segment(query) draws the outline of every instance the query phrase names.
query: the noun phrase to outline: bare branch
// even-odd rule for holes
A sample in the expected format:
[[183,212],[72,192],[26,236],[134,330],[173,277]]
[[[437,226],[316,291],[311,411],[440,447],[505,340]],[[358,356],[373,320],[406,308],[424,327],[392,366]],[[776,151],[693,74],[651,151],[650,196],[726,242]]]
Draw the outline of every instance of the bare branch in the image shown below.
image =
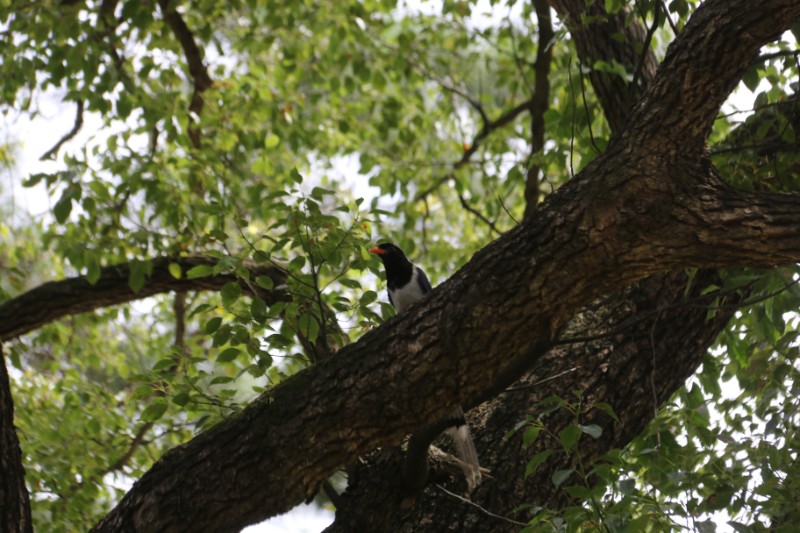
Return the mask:
[[658,4],[660,5],[670,26],[672,30],[674,35],[677,36],[679,32],[676,25],[672,19],[666,6],[663,0],[659,0]]
[[[536,10],[538,25],[538,33],[537,56],[535,66],[535,83],[533,97],[530,104],[531,124],[531,162],[543,148],[545,132],[544,116],[549,107],[550,93],[549,73],[552,61],[552,49],[554,34],[549,6],[545,0],[534,0],[533,4]],[[535,163],[528,167],[524,195],[526,203],[525,207],[524,218],[529,218],[538,203],[541,166]]]
[[[170,0],[159,0],[159,5],[167,23],[183,49],[191,77],[194,83],[194,90],[189,108],[190,114],[200,116],[204,105],[203,92],[212,86],[212,80],[203,61],[202,53],[195,41],[194,36],[178,12],[170,4]],[[190,126],[188,133],[193,146],[196,148],[200,148],[200,132],[198,128]],[[191,115],[190,124],[194,122]]]
[[52,158],[54,159],[63,144],[64,144],[76,136],[80,130],[83,124],[83,120],[84,104],[83,100],[78,100],[76,103],[76,115],[72,129],[66,134],[51,148],[40,157],[40,161],[44,161]]
[[[654,7],[654,17],[652,25],[647,31],[642,48],[641,56],[636,66],[636,67],[631,85],[635,88],[637,86],[642,74],[642,69],[646,62],[648,54],[650,50],[652,39],[656,30],[659,26],[660,4],[656,3]],[[668,14],[665,10],[665,16],[669,19]]]
[[[215,266],[219,260],[210,257],[195,256],[191,257],[160,257],[151,260],[152,269],[146,284],[136,293],[129,286],[131,267],[129,263],[105,267],[96,283],[92,284],[83,276],[75,277],[46,283],[0,305],[0,339],[7,341],[67,315],[75,314],[140,299],[160,293],[175,291],[219,290],[228,282],[239,283],[245,293],[257,295],[269,304],[290,298],[285,290],[279,288],[269,291],[243,282],[232,273],[222,273],[202,278],[188,279],[185,274],[191,268],[200,265]],[[260,265],[246,263],[252,278],[261,275],[272,277],[274,288],[285,285],[286,274],[284,270],[273,265]],[[169,271],[170,263],[178,264],[184,274],[180,279],[175,279]]]
[[500,235],[502,232],[496,227],[495,223],[490,220],[484,216],[481,212],[470,205],[462,193],[458,195],[462,207],[477,218],[482,222],[488,226],[495,234]]
[[482,123],[485,127],[490,121],[485,110],[480,102],[465,90],[444,80],[431,75],[429,75],[432,79],[444,89],[461,97],[472,107],[476,110],[481,117]]
[[521,114],[529,109],[531,100],[527,100],[506,111],[494,120],[487,123],[480,130],[473,138],[471,143],[465,150],[460,159],[453,164],[449,172],[435,180],[432,185],[419,193],[416,197],[416,201],[420,201],[440,187],[448,180],[454,178],[454,173],[463,166],[468,163],[473,154],[477,151],[482,140],[489,136],[492,132],[507,125],[512,122]]
[[[699,6],[679,35],[683,46],[670,46],[646,96],[635,108],[629,120],[639,125],[635,133],[632,128],[620,140],[626,143],[643,143],[658,142],[666,145],[675,142],[673,151],[702,150],[721,105],[741,79],[743,74],[755,61],[762,45],[780,37],[785,27],[785,20],[796,21],[800,18],[800,3],[792,0],[750,2],[749,9],[742,9],[738,1],[730,3],[727,9],[722,9],[713,2],[705,2]],[[746,32],[739,32],[736,46],[729,46],[718,39],[711,39],[708,35],[731,34],[744,27],[748,28]],[[682,86],[676,87],[675,80],[682,80]]]
[[485,514],[490,517],[509,523],[516,526],[520,526],[524,527],[528,524],[510,519],[504,516],[493,513],[475,503],[468,499],[454,493],[437,484],[436,487],[447,495],[456,499],[466,504],[477,508],[480,512]]

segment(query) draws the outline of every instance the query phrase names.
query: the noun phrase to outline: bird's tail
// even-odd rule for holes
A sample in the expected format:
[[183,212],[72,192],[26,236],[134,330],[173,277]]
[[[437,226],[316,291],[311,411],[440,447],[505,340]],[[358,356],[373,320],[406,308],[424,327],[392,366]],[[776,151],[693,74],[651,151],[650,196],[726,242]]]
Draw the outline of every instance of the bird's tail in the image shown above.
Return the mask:
[[450,416],[453,424],[447,431],[448,435],[452,438],[460,464],[465,476],[468,487],[468,491],[471,492],[480,484],[482,476],[480,471],[480,467],[476,450],[467,424],[461,406]]

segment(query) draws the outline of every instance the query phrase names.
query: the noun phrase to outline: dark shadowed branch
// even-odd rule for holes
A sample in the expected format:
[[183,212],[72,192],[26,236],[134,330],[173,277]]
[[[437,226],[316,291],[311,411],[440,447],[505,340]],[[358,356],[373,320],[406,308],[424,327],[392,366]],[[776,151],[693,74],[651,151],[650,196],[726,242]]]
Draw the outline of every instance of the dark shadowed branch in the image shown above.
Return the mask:
[[[103,268],[98,280],[93,285],[83,276],[45,283],[17,297],[0,304],[0,339],[7,341],[62,317],[140,299],[157,294],[174,291],[220,290],[227,282],[239,283],[245,293],[258,295],[268,304],[289,298],[284,289],[266,290],[247,283],[228,272],[192,279],[186,278],[186,272],[198,265],[215,266],[219,260],[209,257],[193,256],[188,257],[160,257],[151,260],[151,271],[146,283],[138,292],[134,292],[129,285],[131,266],[127,263]],[[252,279],[260,275],[272,277],[274,287],[285,286],[286,274],[284,270],[273,265],[261,265],[246,263]],[[169,264],[179,265],[183,274],[177,280],[169,271]]]
[[[203,93],[212,86],[212,80],[203,61],[203,55],[195,40],[194,36],[170,0],[159,0],[159,5],[167,23],[182,47],[189,70],[190,75],[193,81],[194,89],[189,108],[191,125],[196,119],[190,115],[200,117],[204,104]],[[200,148],[200,132],[198,127],[190,126],[188,132],[193,148]]]

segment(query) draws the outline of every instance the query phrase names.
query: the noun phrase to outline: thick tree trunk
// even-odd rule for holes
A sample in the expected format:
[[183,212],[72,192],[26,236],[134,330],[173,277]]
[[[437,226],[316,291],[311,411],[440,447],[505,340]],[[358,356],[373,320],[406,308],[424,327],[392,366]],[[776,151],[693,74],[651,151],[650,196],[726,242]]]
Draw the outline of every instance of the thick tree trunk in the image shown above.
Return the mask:
[[32,525],[28,491],[25,484],[22,457],[13,417],[14,409],[10,386],[10,382],[2,351],[2,345],[0,342],[0,531],[11,533],[27,533],[32,531]]

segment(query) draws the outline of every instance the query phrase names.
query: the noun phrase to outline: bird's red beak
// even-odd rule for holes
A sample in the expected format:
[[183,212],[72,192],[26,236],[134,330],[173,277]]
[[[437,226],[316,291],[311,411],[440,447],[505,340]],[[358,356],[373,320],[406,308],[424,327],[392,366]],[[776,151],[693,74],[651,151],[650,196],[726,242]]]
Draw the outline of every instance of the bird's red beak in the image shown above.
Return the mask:
[[385,254],[385,251],[382,249],[378,247],[373,247],[369,249],[369,252],[372,253],[376,254],[381,255]]

